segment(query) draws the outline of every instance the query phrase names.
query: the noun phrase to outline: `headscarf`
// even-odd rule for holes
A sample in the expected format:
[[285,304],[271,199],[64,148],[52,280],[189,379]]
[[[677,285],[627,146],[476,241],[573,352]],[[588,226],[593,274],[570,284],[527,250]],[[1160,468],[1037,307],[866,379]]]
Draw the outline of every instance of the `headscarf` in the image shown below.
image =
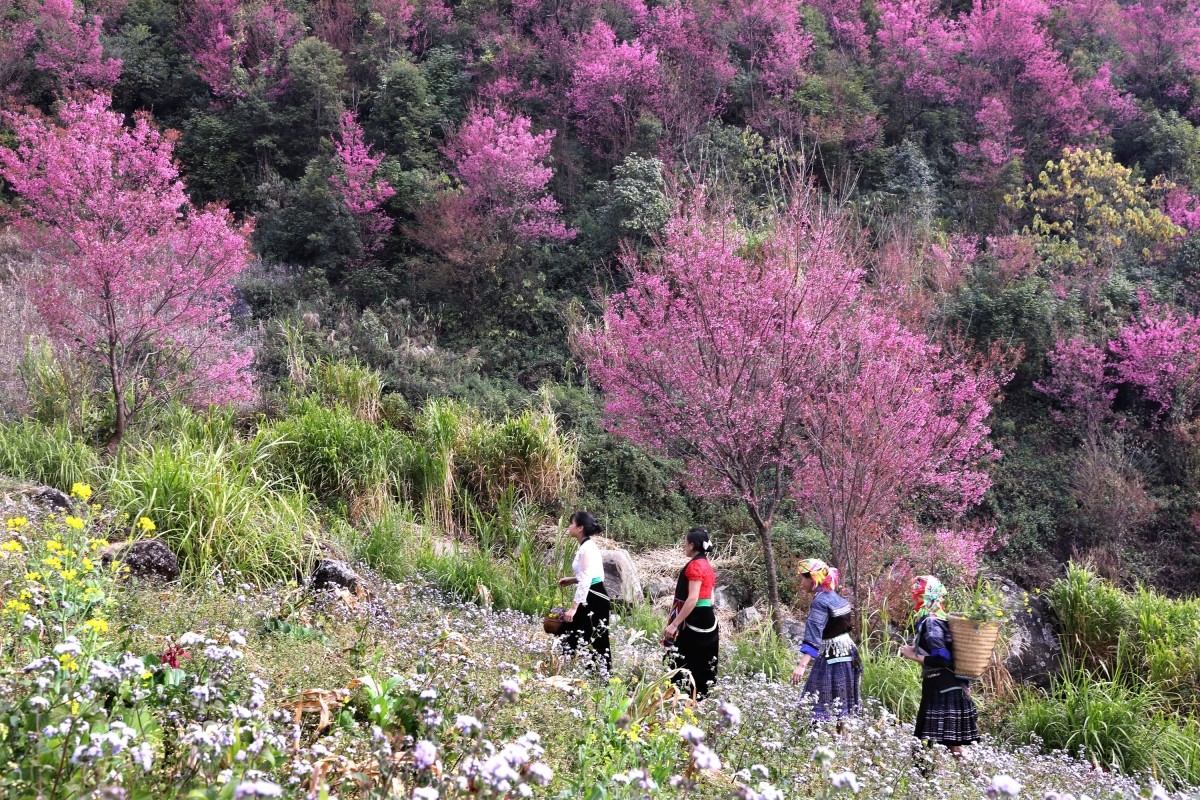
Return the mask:
[[946,612],[943,605],[946,589],[939,579],[931,575],[923,575],[916,578],[911,587],[912,597],[917,617],[931,615],[939,619],[946,619]]
[[801,560],[799,565],[801,573],[811,575],[819,590],[835,591],[839,581],[839,572],[836,568],[828,566],[824,561],[814,558]]

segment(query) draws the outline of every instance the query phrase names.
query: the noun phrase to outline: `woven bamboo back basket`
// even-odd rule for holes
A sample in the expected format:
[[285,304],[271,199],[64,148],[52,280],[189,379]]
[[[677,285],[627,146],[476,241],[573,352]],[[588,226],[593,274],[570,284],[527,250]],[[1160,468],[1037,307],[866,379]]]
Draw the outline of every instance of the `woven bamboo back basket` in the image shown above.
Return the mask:
[[947,620],[952,639],[952,649],[953,669],[956,675],[969,678],[979,678],[987,669],[1000,634],[1000,627],[998,623],[972,620],[960,615],[950,614]]

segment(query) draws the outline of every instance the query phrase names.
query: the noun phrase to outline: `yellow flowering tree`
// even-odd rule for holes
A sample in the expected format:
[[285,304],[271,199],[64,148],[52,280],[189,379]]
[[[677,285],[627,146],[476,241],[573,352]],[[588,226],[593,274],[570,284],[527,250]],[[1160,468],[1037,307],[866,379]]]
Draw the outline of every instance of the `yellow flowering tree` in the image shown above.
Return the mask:
[[1149,185],[1129,168],[1117,163],[1111,154],[1097,149],[1066,148],[1058,161],[1049,161],[1034,182],[1005,199],[1012,208],[1033,215],[1026,232],[1035,234],[1039,254],[1048,270],[1066,278],[1069,284],[1092,297],[1098,285],[1108,279],[1126,257],[1154,261],[1162,257],[1165,245],[1184,233],[1152,201],[1172,187],[1158,178]]

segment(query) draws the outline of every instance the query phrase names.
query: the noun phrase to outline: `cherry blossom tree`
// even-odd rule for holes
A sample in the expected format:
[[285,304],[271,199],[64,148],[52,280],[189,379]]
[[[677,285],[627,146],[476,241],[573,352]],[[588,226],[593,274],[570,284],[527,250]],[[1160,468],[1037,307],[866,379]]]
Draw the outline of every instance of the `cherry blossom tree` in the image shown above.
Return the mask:
[[[986,424],[1001,378],[994,369],[946,354],[921,334],[909,330],[881,308],[862,304],[854,318],[839,325],[834,340],[835,350],[826,355],[825,381],[801,408],[805,430],[803,476],[795,494],[800,508],[829,534],[836,562],[849,567],[856,586],[861,570],[883,566],[885,537],[899,529],[918,530],[912,509],[917,503],[926,522],[936,518],[943,527],[958,523],[970,508],[978,504],[992,483],[987,470],[997,455]],[[971,547],[961,547],[962,568],[976,564],[986,537],[971,536]]]
[[304,37],[304,26],[297,16],[278,0],[261,0],[245,7],[236,0],[190,0],[180,42],[193,59],[197,73],[208,85],[217,98],[230,99],[244,96],[250,86],[263,86],[271,97],[278,97],[287,86],[286,60],[288,51]]
[[376,173],[383,160],[383,155],[373,155],[364,138],[363,131],[352,111],[347,111],[341,116],[339,134],[334,140],[336,159],[336,173],[330,177],[331,183],[359,225],[363,260],[369,259],[382,248],[387,235],[391,232],[393,222],[382,209],[383,205],[396,191]]
[[677,215],[668,225],[659,259],[626,260],[632,278],[630,289],[611,297],[601,326],[579,332],[576,344],[587,359],[589,373],[606,395],[605,413],[611,430],[641,445],[683,460],[686,486],[699,496],[736,499],[744,504],[757,531],[767,572],[768,594],[777,627],[780,623],[777,565],[771,539],[772,522],[789,496],[804,460],[802,411],[812,385],[820,382],[834,329],[846,318],[859,293],[859,272],[826,238],[829,232],[814,224],[809,248],[801,252],[773,246],[768,256],[753,262],[741,254],[747,240],[728,217],[693,208]]
[[100,16],[89,16],[72,0],[43,0],[37,23],[37,42],[34,62],[37,69],[50,73],[62,91],[68,92],[83,89],[109,89],[119,80],[122,63],[119,59],[105,58],[99,36],[102,22]]
[[700,496],[736,499],[746,506],[762,546],[771,606],[779,624],[777,566],[769,532],[778,511],[791,500],[830,532],[841,567],[869,563],[866,550],[900,525],[907,505],[917,499],[940,510],[943,521],[956,521],[990,486],[985,467],[994,454],[985,422],[998,381],[938,352],[924,337],[906,330],[863,292],[860,267],[842,245],[837,224],[797,209],[775,220],[775,229],[748,257],[746,235],[727,217],[692,208],[675,215],[657,257],[625,261],[631,273],[631,288],[610,298],[602,324],[576,332],[575,343],[605,396],[609,429],[639,444],[682,461],[686,486]]
[[463,124],[447,143],[446,150],[455,174],[462,183],[464,200],[489,226],[513,233],[518,239],[528,241],[540,239],[559,241],[571,239],[575,234],[559,220],[560,206],[546,191],[554,171],[544,163],[549,155],[554,131],[532,134],[530,119],[497,106],[473,106]]
[[143,114],[128,128],[122,115],[110,110],[106,95],[68,101],[59,113],[61,126],[33,114],[7,114],[6,121],[15,128],[16,149],[0,149],[0,172],[20,201],[11,216],[24,244],[42,265],[28,277],[29,291],[53,337],[99,365],[107,375],[116,417],[111,446],[117,446],[134,416],[150,402],[176,396],[201,404],[243,401],[252,398],[251,351],[234,347],[228,309],[232,303],[232,282],[249,265],[248,226],[237,227],[225,209],[191,207],[172,157],[172,137],[155,129]]
[[1200,398],[1200,316],[1190,315],[1164,304],[1152,304],[1143,294],[1143,311],[1120,328],[1116,337],[1108,343],[1113,363],[1114,381],[1134,386],[1143,397],[1156,405],[1155,421],[1169,414],[1186,419],[1193,413]]
[[633,139],[634,129],[642,111],[651,108],[659,90],[661,80],[656,49],[644,46],[639,40],[619,42],[610,26],[599,20],[579,40],[568,98],[571,110],[578,122],[583,138],[599,153],[613,159],[622,157]]

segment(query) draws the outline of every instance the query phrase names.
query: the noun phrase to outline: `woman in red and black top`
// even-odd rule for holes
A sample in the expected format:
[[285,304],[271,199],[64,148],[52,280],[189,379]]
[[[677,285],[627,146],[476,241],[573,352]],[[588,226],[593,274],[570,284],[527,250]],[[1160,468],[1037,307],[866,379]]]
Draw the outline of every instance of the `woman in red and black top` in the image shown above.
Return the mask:
[[712,547],[708,531],[695,527],[686,534],[683,551],[691,559],[679,575],[672,609],[664,635],[664,642],[668,647],[668,660],[672,667],[682,670],[674,681],[686,690],[694,690],[696,697],[705,697],[716,676],[719,647],[719,632],[713,608],[713,595],[716,579],[715,573],[707,558],[707,553]]

